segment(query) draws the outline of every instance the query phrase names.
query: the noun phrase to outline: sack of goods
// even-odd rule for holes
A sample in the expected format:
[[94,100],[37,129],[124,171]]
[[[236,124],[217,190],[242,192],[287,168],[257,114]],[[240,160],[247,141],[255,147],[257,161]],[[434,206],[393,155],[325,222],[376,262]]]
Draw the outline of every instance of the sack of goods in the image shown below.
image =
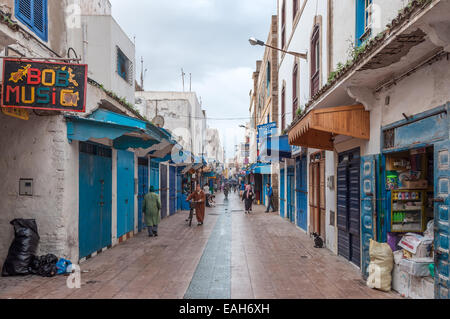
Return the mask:
[[370,256],[370,263],[368,269],[369,275],[367,281],[367,287],[378,289],[387,292],[391,290],[391,284],[392,278],[391,273],[393,268],[394,262],[394,257],[391,247],[386,243],[379,243],[373,240],[370,240],[369,254]]
[[9,223],[14,226],[15,237],[9,249],[7,257],[3,265],[2,272],[2,276],[6,276],[29,275],[29,267],[37,250],[40,238],[38,234],[37,225],[35,219],[14,219]]

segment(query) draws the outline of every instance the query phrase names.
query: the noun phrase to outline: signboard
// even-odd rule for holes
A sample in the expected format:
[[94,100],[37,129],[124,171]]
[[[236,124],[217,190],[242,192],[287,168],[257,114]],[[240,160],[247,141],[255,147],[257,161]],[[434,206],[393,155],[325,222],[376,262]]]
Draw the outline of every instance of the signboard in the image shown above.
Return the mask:
[[10,59],[4,59],[3,70],[3,81],[1,105],[3,107],[25,108],[47,110],[53,110],[77,112],[85,112],[87,75],[87,65],[22,60]]
[[276,122],[272,122],[267,124],[259,125],[257,127],[258,132],[257,139],[262,138],[276,134],[277,125]]

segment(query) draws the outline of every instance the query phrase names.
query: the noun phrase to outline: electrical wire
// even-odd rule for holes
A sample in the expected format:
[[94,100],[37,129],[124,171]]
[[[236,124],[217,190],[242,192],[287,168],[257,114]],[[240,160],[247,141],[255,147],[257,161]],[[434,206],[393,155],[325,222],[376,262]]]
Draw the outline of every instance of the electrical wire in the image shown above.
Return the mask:
[[[178,115],[180,117],[195,119],[199,119],[214,120],[251,120],[259,118],[257,117],[245,117],[227,118],[214,118],[210,117],[206,118],[202,117],[196,117],[192,116]],[[292,112],[285,112],[287,113],[283,113],[286,115],[292,114]]]

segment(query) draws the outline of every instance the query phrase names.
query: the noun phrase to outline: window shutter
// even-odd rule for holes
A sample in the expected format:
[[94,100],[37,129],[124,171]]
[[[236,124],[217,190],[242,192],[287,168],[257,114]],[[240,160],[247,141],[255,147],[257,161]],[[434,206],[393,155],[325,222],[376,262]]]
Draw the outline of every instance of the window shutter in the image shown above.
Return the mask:
[[33,0],[33,15],[34,19],[33,24],[36,29],[41,32],[45,32],[45,25],[46,19],[44,13],[44,4],[45,0]]
[[47,7],[47,0],[16,0],[15,5],[16,16],[19,20],[25,24],[40,38],[45,41],[49,40],[48,39],[48,30]]
[[32,0],[16,0],[16,16],[22,20],[22,22],[28,24],[31,28],[32,24]]

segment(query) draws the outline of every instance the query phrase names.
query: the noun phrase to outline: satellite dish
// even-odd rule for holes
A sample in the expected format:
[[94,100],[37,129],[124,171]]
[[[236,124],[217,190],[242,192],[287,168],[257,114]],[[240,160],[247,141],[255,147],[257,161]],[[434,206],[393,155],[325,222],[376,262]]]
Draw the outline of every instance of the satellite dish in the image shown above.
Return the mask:
[[165,122],[163,117],[159,115],[158,115],[154,117],[152,121],[157,127],[163,127]]

